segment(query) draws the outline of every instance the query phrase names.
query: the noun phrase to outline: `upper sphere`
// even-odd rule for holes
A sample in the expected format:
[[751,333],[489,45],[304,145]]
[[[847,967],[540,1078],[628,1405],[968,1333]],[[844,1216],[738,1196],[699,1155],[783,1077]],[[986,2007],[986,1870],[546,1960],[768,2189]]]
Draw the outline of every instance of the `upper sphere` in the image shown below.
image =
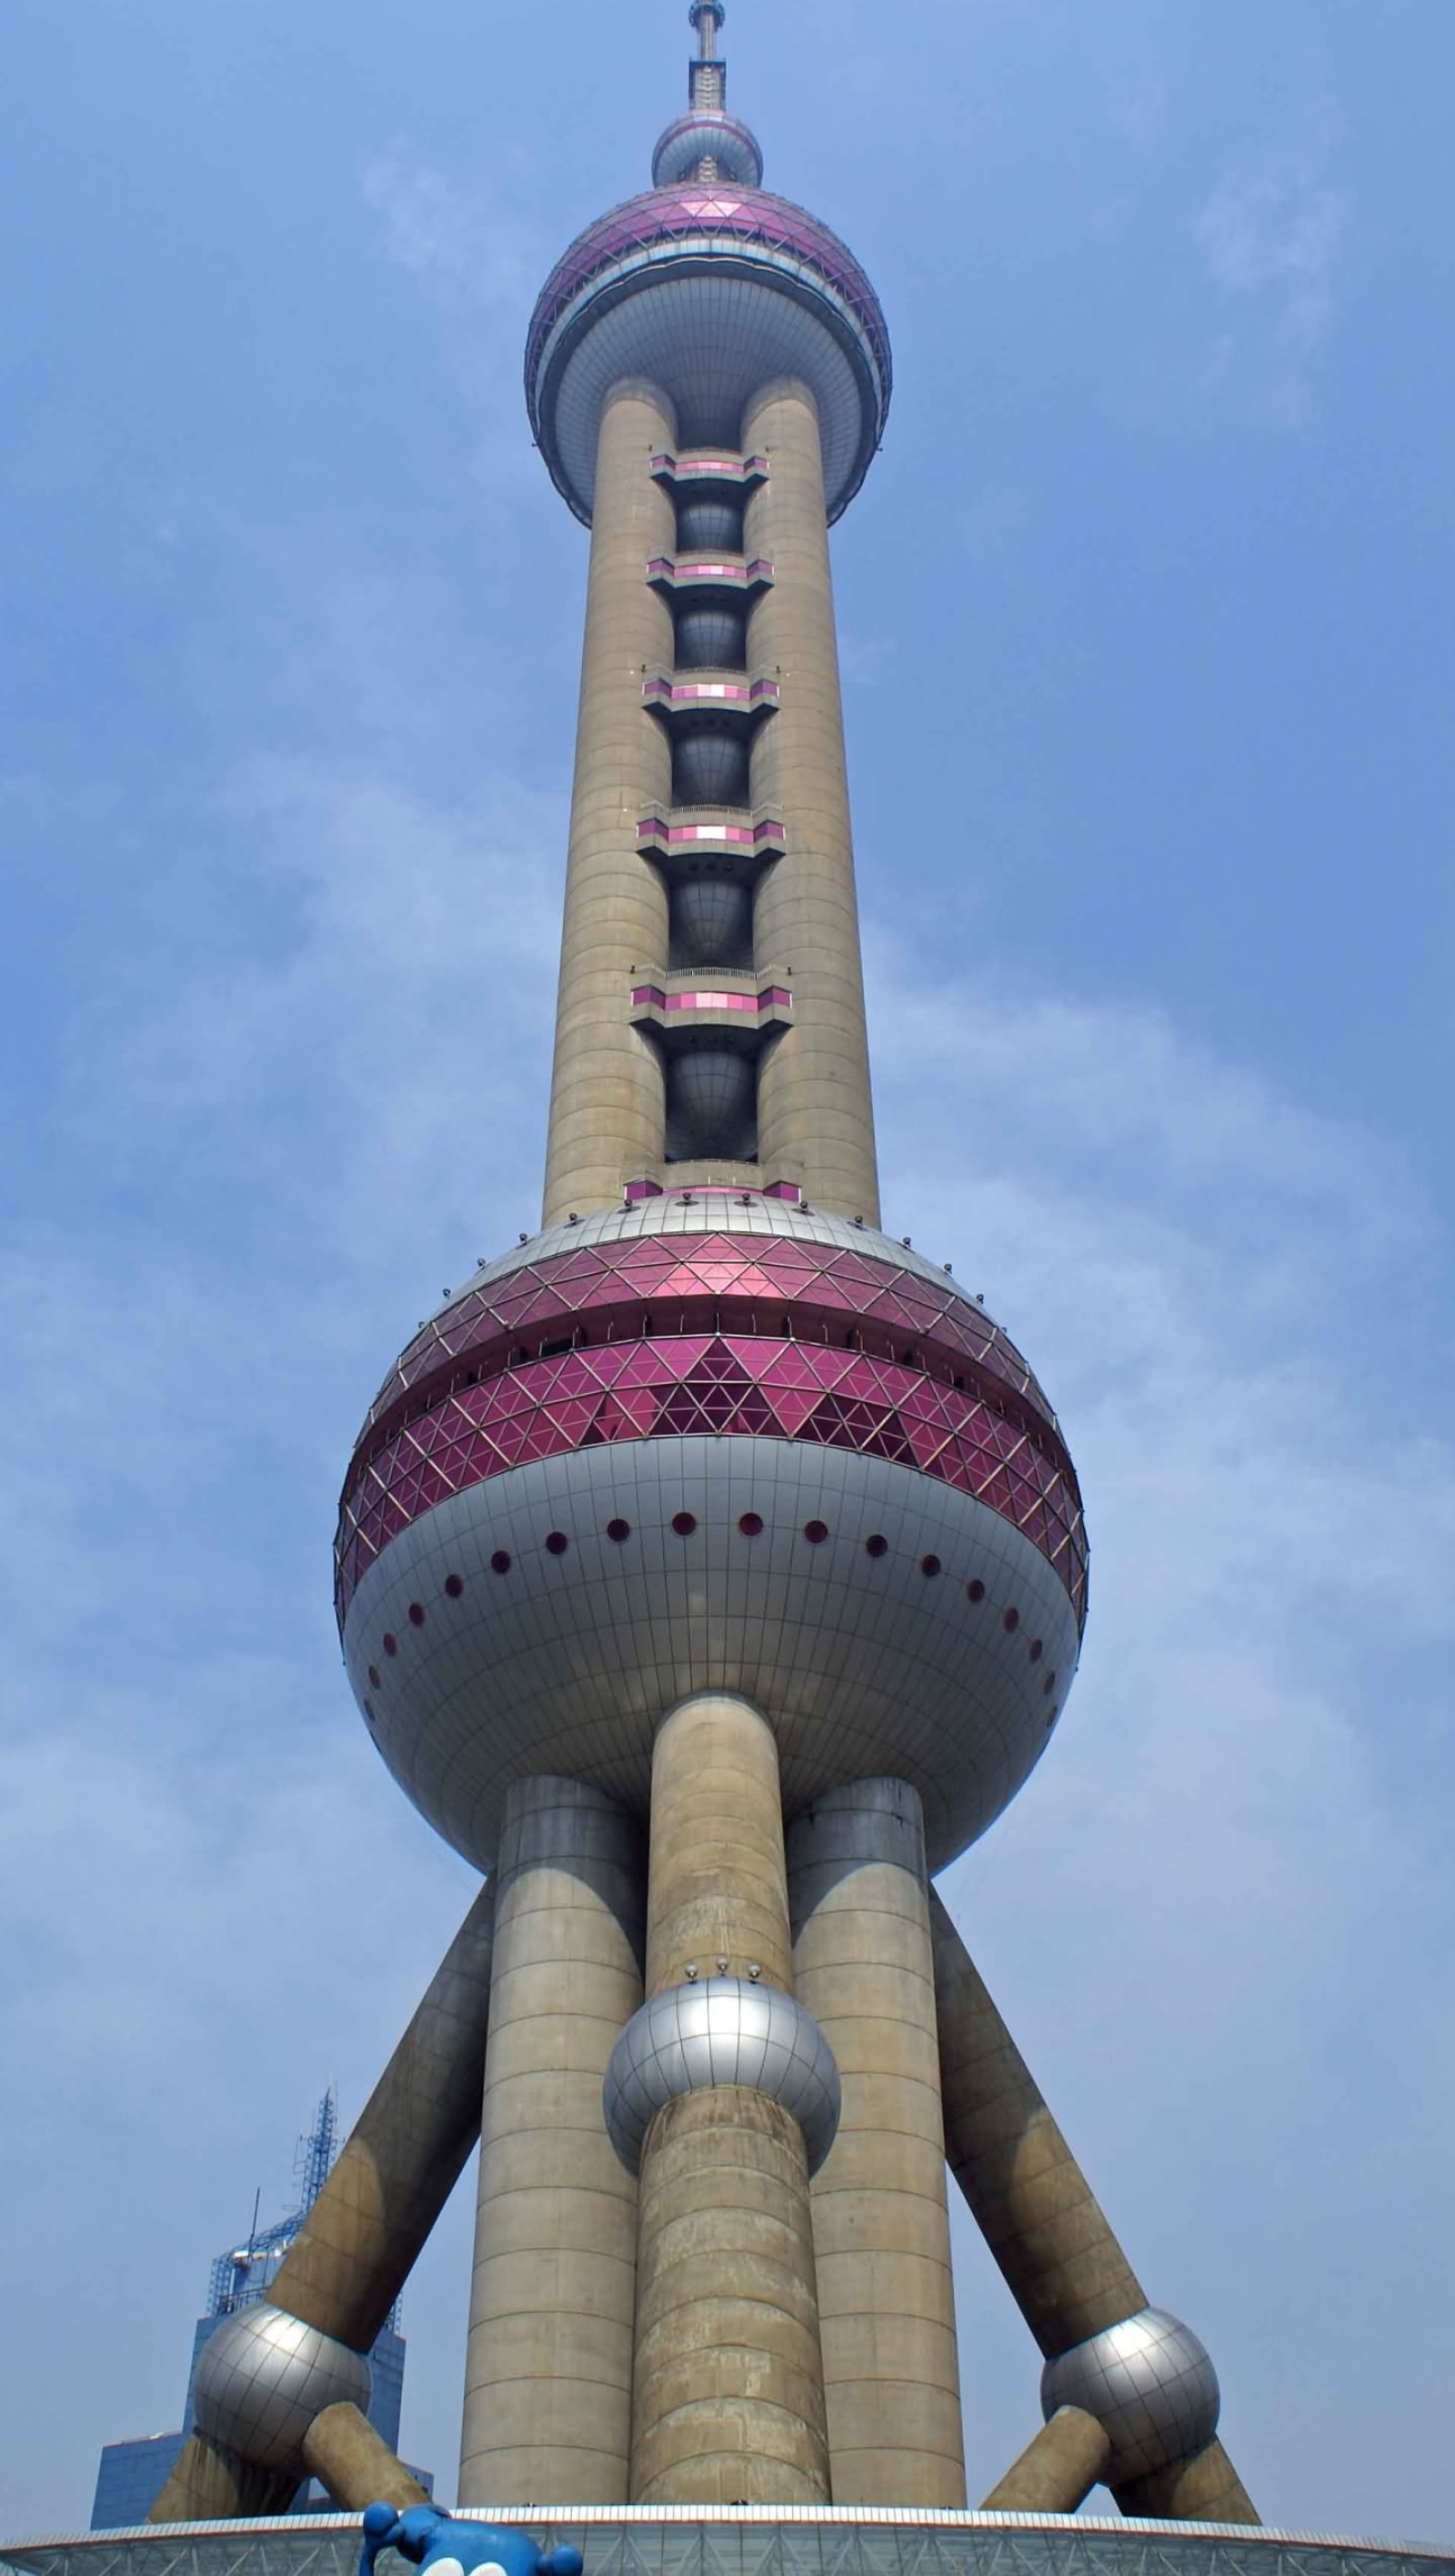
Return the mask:
[[655,147],[652,172],[654,189],[694,180],[703,157],[710,156],[716,161],[720,180],[760,188],[764,167],[761,148],[750,128],[724,110],[694,107],[667,126]]
[[819,407],[828,516],[836,520],[857,491],[881,439],[892,391],[892,364],[887,327],[873,287],[845,245],[814,215],[761,188],[688,179],[634,198],[586,228],[556,265],[537,303],[527,343],[526,388],[533,430],[555,483],[579,518],[591,523],[599,422],[606,392],[623,377],[644,376],[661,386],[676,406],[678,439],[685,447],[739,446],[744,408],[757,389],[779,376],[795,376],[810,385]]

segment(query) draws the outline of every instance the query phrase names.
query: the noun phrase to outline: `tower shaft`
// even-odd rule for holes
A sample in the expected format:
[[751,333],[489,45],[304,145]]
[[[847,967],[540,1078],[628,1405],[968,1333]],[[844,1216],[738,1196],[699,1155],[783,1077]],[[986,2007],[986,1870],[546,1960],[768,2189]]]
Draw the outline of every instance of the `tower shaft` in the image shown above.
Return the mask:
[[841,692],[818,408],[810,387],[787,378],[764,387],[747,408],[744,437],[748,453],[766,455],[770,471],[745,506],[747,554],[772,560],[775,578],[750,611],[749,665],[780,678],[781,705],[753,738],[751,791],[754,807],[780,814],[787,837],[786,856],[768,867],[759,885],[755,927],[760,964],[782,966],[794,993],[794,1026],[765,1056],[759,1082],[759,1158],[763,1171],[799,1180],[811,1205],[878,1225],[879,1197]]
[[671,802],[671,748],[667,732],[642,701],[643,674],[673,665],[673,621],[669,602],[647,579],[648,563],[674,550],[675,518],[669,489],[650,474],[652,455],[673,444],[676,422],[669,399],[649,383],[625,382],[612,391],[602,415],[588,583],[544,1196],[544,1224],[619,1201],[625,1184],[660,1167],[664,1153],[665,1084],[662,1057],[630,1021],[630,993],[647,968],[665,966],[668,940],[668,896],[661,875],[638,855],[635,830],[641,814]]
[[[819,413],[812,387],[791,377],[762,384],[747,402],[735,450],[675,454],[677,405],[666,387],[635,377],[607,391],[599,431],[543,1221],[547,1224],[683,1182],[767,1189],[876,1224],[878,1187]],[[641,854],[639,824],[658,815],[657,856]]]

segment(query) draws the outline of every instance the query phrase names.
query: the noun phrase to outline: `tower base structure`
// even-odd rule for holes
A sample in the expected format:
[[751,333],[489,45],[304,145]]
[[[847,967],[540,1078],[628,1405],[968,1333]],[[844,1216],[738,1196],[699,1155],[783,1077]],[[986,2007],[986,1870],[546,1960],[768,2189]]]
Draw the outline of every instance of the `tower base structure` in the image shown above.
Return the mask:
[[[1449,2576],[1455,2550],[1272,2529],[1042,2514],[799,2507],[762,2511],[717,2505],[669,2515],[646,2508],[568,2508],[558,2513],[539,2507],[490,2509],[493,2523],[527,2529],[547,2549],[566,2544],[583,2551],[588,2576],[831,2576],[1014,2576],[1145,2576],[1150,2565],[1162,2576]],[[358,2576],[359,2519],[340,2516],[230,2525],[176,2525],[142,2531],[0,2545],[0,2576]]]

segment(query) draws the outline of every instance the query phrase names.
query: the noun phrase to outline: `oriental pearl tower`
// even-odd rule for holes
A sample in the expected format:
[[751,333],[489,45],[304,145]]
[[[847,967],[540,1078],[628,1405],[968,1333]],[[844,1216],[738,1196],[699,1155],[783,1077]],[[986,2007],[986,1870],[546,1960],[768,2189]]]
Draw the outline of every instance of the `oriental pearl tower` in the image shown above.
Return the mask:
[[448,1297],[387,1374],[347,1467],[335,1559],[346,1669],[375,1746],[410,1800],[487,1882],[271,2291],[214,2337],[199,2375],[196,2430],[156,2518],[272,2513],[310,2467],[345,2505],[419,2494],[357,2414],[370,2344],[471,2147],[481,2150],[459,2492],[465,2505],[963,2507],[966,2483],[947,2208],[947,2161],[1042,2351],[1041,2429],[986,2501],[997,2509],[1068,2513],[1101,2481],[1127,2513],[1228,2522],[1258,2519],[1217,2436],[1218,2381],[1197,2336],[1145,2294],[929,1882],[995,1821],[1046,1752],[1067,1704],[1087,1610],[1087,1549],[1077,1477],[1055,1413],[1013,1340],[942,1266],[882,1232],[828,539],[879,449],[892,392],[889,334],[864,270],[825,223],[765,188],[759,142],[728,109],[722,0],[695,0],[688,104],[657,143],[649,188],[585,230],[549,275],[529,328],[525,391],[540,456],[591,541],[542,1226]]

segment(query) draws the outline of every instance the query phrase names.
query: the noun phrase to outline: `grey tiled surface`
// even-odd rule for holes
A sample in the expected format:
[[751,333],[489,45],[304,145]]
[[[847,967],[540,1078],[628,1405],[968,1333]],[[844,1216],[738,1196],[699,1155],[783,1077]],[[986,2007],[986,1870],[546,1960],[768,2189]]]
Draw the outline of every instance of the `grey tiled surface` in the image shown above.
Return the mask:
[[[687,237],[617,262],[611,281],[650,270],[651,293],[634,292],[612,309],[598,309],[590,328],[565,363],[553,411],[563,470],[588,510],[594,489],[598,422],[606,390],[623,376],[642,376],[667,388],[677,404],[681,446],[737,446],[745,405],[760,386],[782,375],[807,380],[817,397],[824,438],[824,481],[831,517],[852,488],[864,433],[864,398],[843,344],[809,306],[796,301],[792,289],[799,284],[827,315],[828,297],[822,278],[785,256],[762,252],[758,260],[764,280],[727,272],[727,259],[706,234],[698,248],[704,273],[682,275],[695,247]],[[577,318],[573,306],[546,347],[542,380]],[[845,305],[840,322],[846,339],[860,336]],[[598,300],[603,281],[597,279],[582,303]],[[867,378],[874,368],[866,342],[862,364]]]
[[1220,2394],[1215,2370],[1205,2347],[1189,2327],[1165,2310],[1148,2308],[1076,2346],[1047,2364],[1042,2376],[1042,2406],[1048,2419],[1062,2405],[1078,2406],[1096,2418],[1114,2445],[1107,2481],[1115,2487],[1197,2455],[1212,2440],[1218,2425]]
[[715,157],[722,178],[752,187],[762,184],[763,158],[755,136],[742,121],[720,110],[697,110],[678,118],[664,130],[655,147],[652,168],[653,187],[663,187],[693,176],[704,154]]
[[261,2467],[285,2469],[301,2466],[301,2445],[311,2422],[325,2407],[344,2400],[367,2410],[372,2381],[368,2361],[312,2326],[265,2302],[242,2308],[216,2331],[205,2347],[194,2382],[194,2407],[199,2430],[241,2451]]
[[[906,1778],[923,1798],[931,1867],[939,1868],[991,1823],[1035,1766],[1066,1698],[1079,1650],[1074,1610],[1056,1573],[1032,1543],[986,1506],[927,1477],[856,1453],[758,1437],[615,1443],[516,1469],[448,1500],[398,1535],[361,1581],[345,1627],[346,1659],[357,1696],[371,1705],[377,1747],[420,1812],[482,1869],[494,1863],[501,1802],[511,1781],[540,1772],[584,1778],[644,1815],[655,1726],[676,1701],[708,1688],[739,1692],[764,1710],[778,1735],[786,1809],[864,1775]],[[763,1534],[748,1541],[738,1528],[744,1514],[761,1515]],[[830,1533],[823,1545],[808,1544],[804,1528],[821,1519]],[[614,1518],[631,1525],[624,1545],[606,1536]],[[887,1539],[882,1558],[865,1554],[868,1534]],[[564,1555],[545,1548],[553,1531],[570,1540]],[[697,1526],[685,1540],[672,1526],[685,1513]],[[491,1572],[496,1552],[511,1558],[507,1576]],[[940,1560],[938,1578],[921,1573],[926,1556]],[[983,1602],[968,1601],[971,1580],[985,1585]]]

